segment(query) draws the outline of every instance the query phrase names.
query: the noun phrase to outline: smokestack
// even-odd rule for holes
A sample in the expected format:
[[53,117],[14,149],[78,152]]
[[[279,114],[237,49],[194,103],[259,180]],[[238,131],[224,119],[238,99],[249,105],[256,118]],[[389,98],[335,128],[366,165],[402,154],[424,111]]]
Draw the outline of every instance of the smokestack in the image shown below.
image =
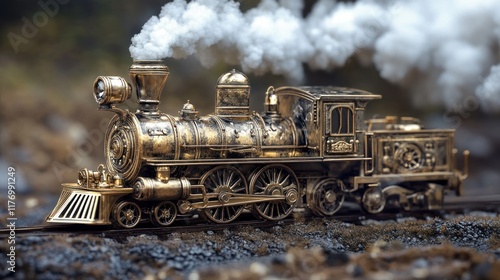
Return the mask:
[[162,60],[140,60],[134,61],[129,70],[129,74],[132,81],[135,86],[140,111],[153,114],[158,113],[158,105],[160,102],[160,96],[167,79],[169,72],[169,70]]

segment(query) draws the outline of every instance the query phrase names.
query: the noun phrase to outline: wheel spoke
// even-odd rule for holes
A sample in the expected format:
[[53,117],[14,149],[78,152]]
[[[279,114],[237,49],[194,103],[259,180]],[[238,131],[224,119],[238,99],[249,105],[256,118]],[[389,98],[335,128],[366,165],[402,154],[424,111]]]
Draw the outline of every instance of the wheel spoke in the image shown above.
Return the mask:
[[282,169],[278,169],[279,172],[278,172],[277,176],[276,176],[274,181],[272,182],[279,182],[281,177],[282,171]]
[[[267,182],[272,182],[272,177],[270,173],[270,170],[267,170],[265,173],[266,176],[261,178],[263,179],[261,180],[263,184],[263,185],[267,185]],[[269,180],[267,181],[266,182],[266,177]]]
[[245,188],[243,185],[242,187],[233,189],[233,191],[232,189],[233,193],[245,193]]
[[219,210],[220,214],[220,220],[223,221],[224,221],[224,208],[226,207],[220,207],[216,209]]
[[264,192],[266,188],[265,186],[268,184],[262,183],[260,181],[256,183],[259,183],[256,186],[258,190],[259,188],[259,192],[253,192],[256,194],[260,194],[264,193]]
[[289,178],[290,178],[290,174],[286,174],[288,175],[278,184],[283,185],[284,185],[285,181],[286,183]]
[[220,179],[220,177],[215,173],[213,174],[212,174],[211,178],[212,184],[212,188],[214,189],[221,184]]
[[275,211],[276,203],[272,202],[269,204],[271,205],[270,212],[270,216],[273,217],[278,215],[274,215]]
[[[238,178],[233,184],[229,186],[229,188],[234,191],[236,190],[234,189],[237,185],[241,183],[242,179],[243,178]],[[229,185],[229,183],[227,184]]]
[[226,185],[228,186],[232,184],[231,183],[233,177],[233,173],[230,173],[228,178],[226,179],[225,184]]
[[285,207],[289,205],[288,204],[281,202],[279,202],[279,206],[281,207],[282,211],[282,213],[286,213],[288,209]]
[[217,186],[220,186],[225,185],[226,181],[226,175],[224,171],[223,170],[219,170],[217,171],[217,175],[218,181]]
[[275,207],[277,215],[280,216],[284,214],[285,212],[286,214],[286,209],[283,207],[283,203],[281,202],[275,202]]
[[264,204],[260,204],[262,205],[260,206],[264,208],[263,213],[268,214],[270,205],[272,203],[262,203]]

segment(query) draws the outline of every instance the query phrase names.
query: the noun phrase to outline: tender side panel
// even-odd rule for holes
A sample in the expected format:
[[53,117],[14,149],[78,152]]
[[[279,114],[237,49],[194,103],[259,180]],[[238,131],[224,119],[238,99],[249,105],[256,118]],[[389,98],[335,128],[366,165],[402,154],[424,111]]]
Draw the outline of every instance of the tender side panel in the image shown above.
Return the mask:
[[453,169],[452,153],[454,132],[450,130],[422,130],[418,131],[389,131],[373,132],[372,142],[374,163],[374,174],[407,174],[448,171],[452,173]]

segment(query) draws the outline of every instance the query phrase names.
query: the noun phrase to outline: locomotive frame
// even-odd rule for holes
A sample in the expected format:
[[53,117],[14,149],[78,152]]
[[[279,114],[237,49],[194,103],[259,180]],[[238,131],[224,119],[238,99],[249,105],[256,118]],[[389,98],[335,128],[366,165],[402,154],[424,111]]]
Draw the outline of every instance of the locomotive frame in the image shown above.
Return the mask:
[[77,183],[63,184],[63,191],[55,208],[47,218],[47,222],[62,223],[113,224],[119,227],[133,228],[142,220],[148,220],[158,226],[169,226],[179,214],[190,215],[198,213],[209,221],[217,223],[228,223],[234,220],[245,210],[251,210],[257,217],[270,220],[280,220],[300,208],[321,216],[332,216],[341,208],[346,196],[355,199],[368,213],[378,213],[384,210],[387,200],[394,199],[404,210],[423,209],[437,209],[441,207],[446,190],[453,190],[460,196],[462,183],[468,176],[468,151],[464,151],[464,171],[458,171],[455,163],[457,151],[454,147],[454,129],[423,129],[417,119],[389,117],[364,121],[364,109],[369,101],[380,99],[379,95],[356,89],[335,87],[268,87],[265,99],[265,113],[250,112],[249,102],[250,86],[248,79],[244,74],[234,70],[224,74],[219,78],[216,88],[215,114],[200,117],[193,104],[188,101],[176,117],[158,111],[161,93],[169,73],[169,68],[160,61],[135,61],[130,68],[130,76],[136,89],[139,110],[133,114],[115,106],[131,97],[132,87],[123,78],[111,76],[98,76],[94,84],[94,96],[101,109],[116,113],[110,123],[105,138],[106,167],[101,164],[95,172],[84,168],[79,172]]

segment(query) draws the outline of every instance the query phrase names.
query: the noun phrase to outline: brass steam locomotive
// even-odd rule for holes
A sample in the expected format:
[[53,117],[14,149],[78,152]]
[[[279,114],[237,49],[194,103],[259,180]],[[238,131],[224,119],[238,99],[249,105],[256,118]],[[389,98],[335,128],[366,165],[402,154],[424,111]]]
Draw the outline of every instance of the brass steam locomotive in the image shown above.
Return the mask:
[[105,139],[106,166],[100,165],[97,171],[83,169],[79,172],[77,183],[64,184],[58,203],[46,221],[57,223],[110,224],[125,228],[135,227],[141,220],[148,220],[159,226],[169,226],[176,218],[178,213],[185,215],[199,214],[208,220],[217,223],[233,222],[246,208],[262,219],[277,220],[287,217],[295,209],[304,209],[317,215],[330,216],[339,210],[347,196],[355,200],[369,213],[381,213],[389,199],[394,200],[405,210],[420,209],[437,209],[442,205],[445,190],[454,190],[460,196],[462,182],[467,176],[468,151],[464,152],[464,172],[458,171],[455,165],[454,130],[441,129],[435,130],[423,129],[415,118],[388,118],[364,121],[364,110],[367,103],[382,96],[356,89],[333,87],[268,87],[265,98],[265,113],[258,114],[249,110],[250,83],[244,74],[234,70],[220,76],[216,88],[215,114],[199,116],[193,105],[187,102],[177,116],[161,113],[158,109],[162,90],[170,70],[160,61],[136,61],[130,68],[130,77],[136,88],[139,109],[134,113],[114,106],[130,98],[133,87],[120,77],[99,76],[94,83],[94,96],[100,110],[107,110],[116,114],[110,122]]

